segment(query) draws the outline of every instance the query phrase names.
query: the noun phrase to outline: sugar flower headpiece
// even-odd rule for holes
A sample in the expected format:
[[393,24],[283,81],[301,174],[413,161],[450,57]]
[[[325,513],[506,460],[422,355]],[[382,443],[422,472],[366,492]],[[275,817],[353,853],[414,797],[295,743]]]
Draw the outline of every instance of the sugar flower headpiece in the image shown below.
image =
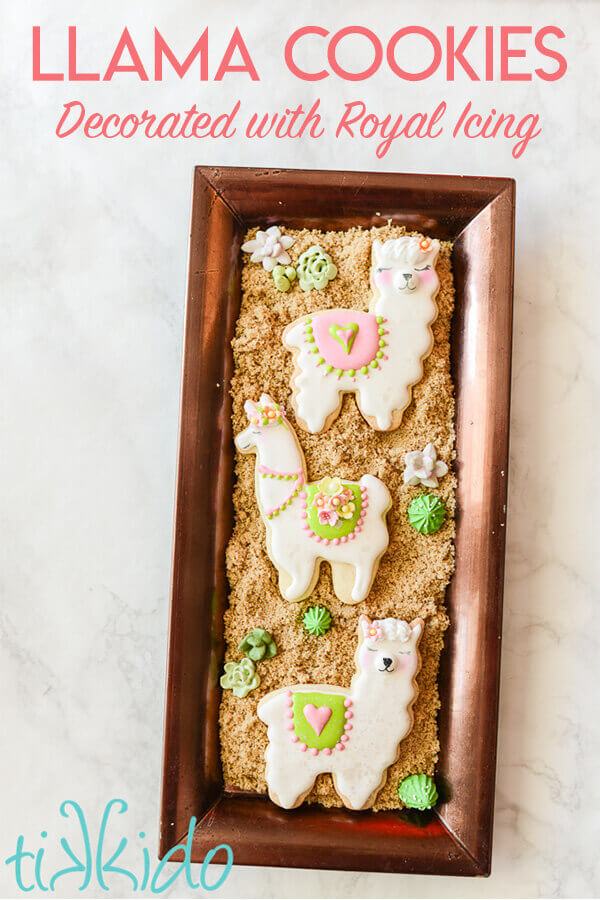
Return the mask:
[[379,240],[374,241],[372,251],[374,260],[377,265],[406,263],[413,266],[419,263],[427,261],[432,262],[439,251],[440,245],[438,241],[416,236],[404,236],[399,238],[387,240],[382,244]]
[[285,411],[281,406],[273,401],[267,404],[259,403],[255,403],[252,401],[247,401],[244,408],[252,425],[256,425],[265,426],[277,424],[282,424],[285,417]]
[[371,621],[368,617],[363,615],[359,620],[363,630],[364,637],[375,641],[384,639],[396,641],[407,642],[410,640],[412,632],[411,627],[406,621],[392,618],[387,618],[383,620],[375,620]]

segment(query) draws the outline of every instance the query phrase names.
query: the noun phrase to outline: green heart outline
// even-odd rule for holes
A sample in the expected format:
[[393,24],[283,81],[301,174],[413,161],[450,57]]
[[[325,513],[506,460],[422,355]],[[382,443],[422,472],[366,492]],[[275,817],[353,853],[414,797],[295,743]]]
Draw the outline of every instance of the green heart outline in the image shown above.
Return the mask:
[[[341,345],[345,352],[349,355],[352,349],[353,344],[359,329],[358,323],[351,322],[343,326],[336,324],[330,326],[329,331],[330,335]],[[352,334],[346,343],[338,334],[339,331],[347,331],[348,329],[352,330]]]

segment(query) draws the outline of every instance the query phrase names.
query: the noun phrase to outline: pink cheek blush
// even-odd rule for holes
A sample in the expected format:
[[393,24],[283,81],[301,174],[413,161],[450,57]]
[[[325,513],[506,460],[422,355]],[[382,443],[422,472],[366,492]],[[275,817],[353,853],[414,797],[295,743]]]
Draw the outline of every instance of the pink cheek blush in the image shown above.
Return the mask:
[[365,645],[363,645],[360,651],[359,656],[359,663],[361,668],[364,669],[369,667],[375,654],[374,654],[367,649]]
[[426,270],[426,271],[419,273],[421,280],[424,284],[431,284],[437,276],[436,276],[434,271],[430,270]]
[[392,274],[391,270],[375,273],[375,280],[377,285],[381,287],[385,287],[391,284],[392,280]]

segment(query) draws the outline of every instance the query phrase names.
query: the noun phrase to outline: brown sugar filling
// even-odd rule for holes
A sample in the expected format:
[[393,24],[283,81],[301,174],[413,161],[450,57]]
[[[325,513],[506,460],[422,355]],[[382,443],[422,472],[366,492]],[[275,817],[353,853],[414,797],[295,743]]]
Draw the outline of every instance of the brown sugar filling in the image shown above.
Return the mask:
[[[450,470],[434,493],[443,498],[448,512],[444,526],[434,535],[421,535],[409,525],[406,510],[412,498],[429,489],[403,485],[404,453],[434,443],[439,457],[451,466],[454,456],[454,401],[450,367],[450,324],[455,299],[450,259],[452,244],[443,241],[436,266],[439,278],[438,316],[432,327],[435,346],[423,365],[423,378],[413,389],[413,400],[405,412],[400,428],[390,433],[374,432],[360,415],[353,395],[346,395],[340,415],[326,432],[312,436],[298,426],[290,404],[292,357],[281,342],[282,331],[292,320],[317,310],[338,307],[366,310],[371,296],[369,281],[372,241],[400,237],[406,230],[396,225],[366,230],[358,228],[343,232],[284,229],[296,241],[289,251],[293,265],[305,249],[318,243],[338,266],[338,276],[322,291],[302,292],[296,282],[287,294],[276,290],[272,275],[243,255],[241,308],[233,341],[234,371],[231,387],[234,435],[246,427],[245,399],[257,400],[264,390],[285,407],[288,419],[298,435],[311,481],[333,473],[356,482],[367,472],[384,480],[394,503],[387,517],[391,544],[383,556],[367,601],[354,606],[342,604],[333,593],[329,564],[323,562],[313,596],[299,603],[288,603],[279,594],[277,573],[266,553],[265,533],[254,492],[255,457],[236,454],[235,521],[226,561],[230,592],[225,618],[226,660],[240,660],[238,645],[250,629],[265,627],[275,638],[278,656],[258,665],[261,685],[242,700],[225,689],[220,706],[221,755],[225,785],[243,790],[266,793],[264,753],[267,745],[266,726],[256,717],[256,704],[267,692],[293,683],[327,683],[348,686],[355,671],[356,627],[361,612],[375,619],[391,616],[408,620],[421,615],[427,622],[421,642],[422,668],[417,678],[419,693],[414,706],[414,727],[400,745],[399,758],[388,770],[388,779],[375,800],[374,808],[400,808],[397,789],[404,776],[420,772],[434,774],[439,748],[437,729],[439,659],[448,622],[444,603],[445,591],[454,567],[455,476]],[[301,622],[305,609],[316,604],[327,606],[333,618],[332,628],[322,637],[308,636]],[[329,775],[321,775],[306,800],[328,806],[342,806]]]

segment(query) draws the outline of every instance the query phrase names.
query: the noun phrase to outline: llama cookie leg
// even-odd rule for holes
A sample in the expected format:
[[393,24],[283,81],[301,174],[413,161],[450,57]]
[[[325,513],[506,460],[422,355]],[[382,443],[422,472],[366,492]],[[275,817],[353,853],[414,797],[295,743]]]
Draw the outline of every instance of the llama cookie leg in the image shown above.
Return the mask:
[[[308,768],[296,767],[289,764],[289,760],[283,761],[280,754],[275,749],[273,745],[269,745],[265,755],[266,763],[266,777],[270,799],[278,805],[286,809],[291,809],[300,805],[313,786],[316,775],[309,763]],[[290,747],[288,753],[296,751],[298,753],[297,748]]]
[[286,571],[275,564],[279,572],[279,588],[282,595],[285,599],[291,602],[298,602],[304,599],[311,594],[318,577],[318,571],[313,560],[303,568],[297,568],[290,572]]
[[364,770],[358,769],[354,771],[347,771],[334,776],[334,784],[336,792],[344,800],[344,805],[353,810],[360,810],[371,806],[377,794],[387,779],[385,773],[382,779],[381,774],[376,772],[370,778],[365,776]]
[[[299,373],[294,381],[295,393],[293,399],[299,423],[305,425],[307,430],[312,433],[319,433],[328,428],[330,423],[338,416],[341,406],[342,398],[336,378],[333,374],[328,378],[321,375],[318,369],[310,369]],[[313,365],[312,360],[309,365]]]
[[402,413],[410,402],[411,394],[408,389],[403,389],[401,394],[396,393],[392,399],[389,391],[378,393],[365,390],[357,391],[357,404],[363,417],[376,429],[382,431],[387,431],[397,427],[396,422],[402,418]]

